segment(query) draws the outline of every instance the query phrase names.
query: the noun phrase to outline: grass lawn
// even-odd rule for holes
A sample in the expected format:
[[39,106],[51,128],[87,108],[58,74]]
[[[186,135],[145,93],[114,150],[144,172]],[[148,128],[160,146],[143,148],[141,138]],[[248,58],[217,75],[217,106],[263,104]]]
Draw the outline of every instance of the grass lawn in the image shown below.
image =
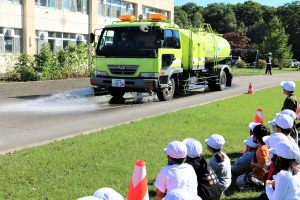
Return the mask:
[[[261,69],[245,68],[241,68],[233,67],[233,74],[236,75],[252,75],[265,74],[265,69]],[[288,73],[295,71],[300,71],[300,69],[298,68],[282,68],[281,70],[278,68],[272,68],[272,72],[273,74]]]
[[[244,148],[243,141],[249,135],[248,123],[254,119],[257,108],[262,108],[265,122],[272,119],[280,110],[285,97],[282,93],[282,89],[278,86],[273,88],[259,91],[252,95],[243,95],[202,106],[195,107],[142,120],[100,131],[89,135],[85,135],[39,147],[24,150],[11,154],[0,156],[0,199],[75,199],[79,197],[90,195],[98,188],[105,187],[112,187],[126,197],[126,195],[136,159],[142,159],[146,161],[147,173],[150,191],[155,189],[152,185],[160,169],[166,165],[167,159],[163,151],[169,142],[176,140],[182,140],[187,137],[193,137],[197,139],[203,144],[205,157],[210,157],[203,141],[212,134],[217,133],[223,135],[226,141],[225,151],[233,161],[238,156],[238,152]],[[241,193],[232,190],[233,195],[227,195],[224,199],[250,199],[260,194],[255,192]],[[300,81],[295,94],[300,94]]]

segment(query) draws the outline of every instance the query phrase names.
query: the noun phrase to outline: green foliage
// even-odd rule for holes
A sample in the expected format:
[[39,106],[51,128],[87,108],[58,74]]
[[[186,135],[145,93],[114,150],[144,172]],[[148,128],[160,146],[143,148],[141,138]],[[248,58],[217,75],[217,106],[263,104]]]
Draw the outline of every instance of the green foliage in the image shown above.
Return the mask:
[[291,63],[290,59],[283,59],[279,61],[278,60],[278,64],[279,68],[290,68],[291,67]]
[[258,68],[261,69],[266,67],[267,65],[266,61],[262,59],[259,59],[257,65]]
[[232,9],[226,5],[222,3],[216,3],[212,4],[209,4],[205,10],[203,15],[206,23],[209,23],[215,31],[221,33],[232,32],[236,30],[237,28],[237,23],[235,15]]
[[[202,7],[198,6],[194,3],[187,3],[181,7],[180,14],[181,17],[179,21],[184,22],[186,21],[186,18],[184,17],[187,17],[187,24],[191,24],[193,27],[197,28],[201,27],[200,26],[202,22],[203,24],[204,20],[202,16]],[[187,16],[185,16],[182,12],[186,13]],[[181,26],[184,27],[186,26]],[[175,15],[176,17],[176,14]]]
[[237,67],[239,68],[243,68],[247,67],[247,63],[246,65],[245,61],[241,60],[238,60],[236,64]]
[[239,23],[243,22],[243,24],[247,27],[248,27],[263,19],[263,8],[261,4],[251,1],[246,1],[246,2],[242,4],[240,3],[237,4],[234,9],[235,9],[235,13],[237,20]]
[[293,45],[292,46],[293,53],[295,57],[296,58],[300,59],[300,1],[293,1],[293,2],[286,4],[283,6],[279,7],[276,11],[277,16],[279,17],[284,27],[286,32],[290,35],[289,40],[289,44]]
[[48,80],[52,80],[66,78],[86,77],[90,74],[87,67],[88,63],[87,45],[82,44],[78,47],[76,45],[70,46],[66,49],[52,52],[49,43],[45,43],[42,47],[40,53],[36,54],[32,58],[26,54],[21,54],[15,66],[14,70],[7,72],[5,76],[6,80],[23,81]]
[[291,46],[292,45],[288,45],[288,34],[286,34],[282,24],[278,18],[279,17],[274,17],[271,21],[268,27],[267,32],[267,33],[262,44],[261,45],[262,52],[269,53],[267,52],[272,52],[274,58],[278,59],[280,61],[284,59],[289,59],[292,57]]
[[28,54],[27,54],[24,53],[19,56],[16,64],[14,70],[10,71],[9,72],[5,74],[5,79],[11,81],[18,81],[22,80],[23,81],[38,80],[39,78],[37,71],[35,71],[32,59]]

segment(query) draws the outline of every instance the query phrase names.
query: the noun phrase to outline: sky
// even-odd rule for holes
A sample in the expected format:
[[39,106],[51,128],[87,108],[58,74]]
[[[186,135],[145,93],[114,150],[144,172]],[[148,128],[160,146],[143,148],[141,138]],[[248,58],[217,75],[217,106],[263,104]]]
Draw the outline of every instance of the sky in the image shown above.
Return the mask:
[[[232,4],[243,3],[248,0],[174,0],[174,2],[175,6],[179,6],[184,5],[184,4],[189,2],[193,2],[200,6],[206,7],[208,4],[215,3],[223,3],[228,4],[228,3]],[[290,3],[298,0],[254,0],[252,1],[257,2],[263,5],[272,6],[276,7],[284,5],[286,3]]]

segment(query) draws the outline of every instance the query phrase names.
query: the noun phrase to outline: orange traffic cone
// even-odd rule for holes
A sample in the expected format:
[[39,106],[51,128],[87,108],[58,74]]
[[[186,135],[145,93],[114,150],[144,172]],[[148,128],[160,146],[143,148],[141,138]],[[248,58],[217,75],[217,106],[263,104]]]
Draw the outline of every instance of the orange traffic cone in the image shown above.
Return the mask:
[[258,109],[255,116],[254,121],[256,123],[264,124],[263,123],[263,115],[262,110],[263,109],[259,108]]
[[247,94],[253,94],[254,92],[253,87],[250,81],[248,88],[248,90]]
[[296,119],[296,120],[300,120],[300,100],[298,103],[298,107],[296,111],[297,118]]
[[135,165],[134,170],[130,184],[127,196],[127,200],[149,200],[148,188],[147,181],[146,170],[145,161],[141,160],[137,160]]

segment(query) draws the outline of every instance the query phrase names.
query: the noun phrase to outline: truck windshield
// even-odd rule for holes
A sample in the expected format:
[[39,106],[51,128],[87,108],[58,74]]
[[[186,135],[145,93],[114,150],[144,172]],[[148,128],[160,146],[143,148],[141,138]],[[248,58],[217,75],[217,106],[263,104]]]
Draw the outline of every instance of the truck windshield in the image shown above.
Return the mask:
[[157,50],[160,38],[161,33],[159,28],[153,28],[147,32],[141,31],[139,27],[129,27],[127,28],[118,28],[104,29],[99,40],[96,52],[98,56],[113,57],[127,57],[133,58],[142,57],[157,57]]

